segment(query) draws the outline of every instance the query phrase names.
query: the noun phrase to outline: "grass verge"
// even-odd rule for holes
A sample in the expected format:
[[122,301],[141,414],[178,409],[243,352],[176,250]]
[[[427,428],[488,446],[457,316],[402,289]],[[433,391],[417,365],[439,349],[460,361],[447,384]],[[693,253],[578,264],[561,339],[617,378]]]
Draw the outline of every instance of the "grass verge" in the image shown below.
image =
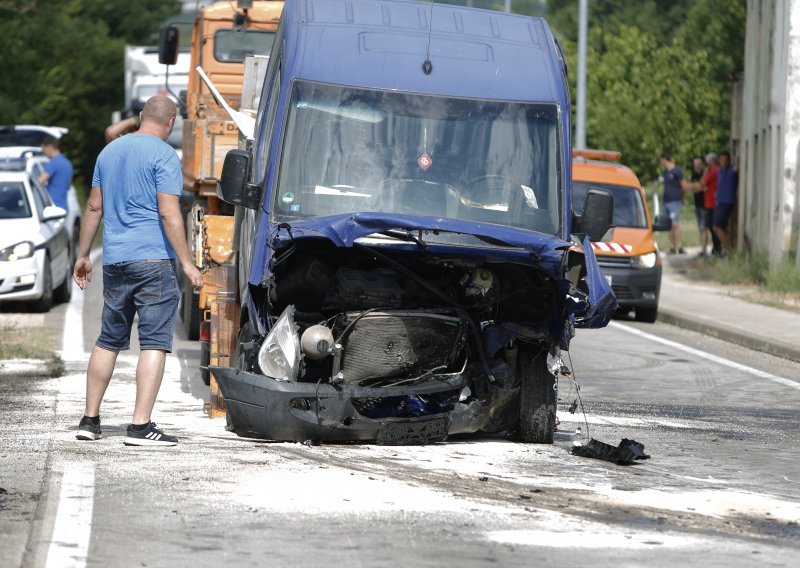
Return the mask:
[[64,370],[64,363],[54,349],[58,339],[54,330],[42,327],[20,327],[3,323],[0,327],[0,360],[15,359],[37,359],[46,361],[47,371],[48,376],[60,376]]

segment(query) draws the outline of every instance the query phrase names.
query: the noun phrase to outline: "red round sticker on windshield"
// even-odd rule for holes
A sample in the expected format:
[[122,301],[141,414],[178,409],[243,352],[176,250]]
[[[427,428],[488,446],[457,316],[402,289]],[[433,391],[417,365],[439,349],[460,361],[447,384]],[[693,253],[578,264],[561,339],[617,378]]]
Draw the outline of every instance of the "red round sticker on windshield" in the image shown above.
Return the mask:
[[424,171],[426,171],[431,167],[433,162],[431,157],[427,153],[423,153],[418,159],[417,162],[418,166]]

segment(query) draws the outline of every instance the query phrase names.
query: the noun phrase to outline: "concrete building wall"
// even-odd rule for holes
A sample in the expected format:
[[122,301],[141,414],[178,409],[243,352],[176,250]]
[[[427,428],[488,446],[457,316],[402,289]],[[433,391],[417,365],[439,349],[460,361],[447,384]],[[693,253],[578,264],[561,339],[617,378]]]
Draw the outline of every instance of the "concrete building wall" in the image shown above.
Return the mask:
[[739,248],[768,255],[771,263],[777,263],[788,255],[796,256],[799,250],[800,226],[800,176],[798,170],[800,155],[800,0],[748,0],[745,57],[745,73],[742,92],[739,205]]

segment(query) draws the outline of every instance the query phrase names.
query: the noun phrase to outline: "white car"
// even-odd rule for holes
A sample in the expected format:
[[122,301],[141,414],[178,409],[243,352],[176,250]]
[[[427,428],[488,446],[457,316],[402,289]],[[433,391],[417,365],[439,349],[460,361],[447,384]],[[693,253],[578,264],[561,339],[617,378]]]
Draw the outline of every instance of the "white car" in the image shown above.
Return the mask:
[[48,193],[31,173],[25,170],[25,160],[1,159],[0,164],[0,305],[9,302],[28,302],[35,311],[48,311],[54,302],[65,302],[70,300],[72,287],[69,238],[65,225],[66,211],[54,205]]

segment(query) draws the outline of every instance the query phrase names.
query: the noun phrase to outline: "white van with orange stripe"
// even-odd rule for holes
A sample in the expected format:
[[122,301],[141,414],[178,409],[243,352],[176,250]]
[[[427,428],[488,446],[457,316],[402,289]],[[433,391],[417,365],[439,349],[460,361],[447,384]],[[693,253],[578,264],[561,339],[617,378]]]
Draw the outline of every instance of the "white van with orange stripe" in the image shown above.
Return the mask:
[[662,270],[662,261],[654,236],[654,231],[670,230],[671,222],[668,216],[662,214],[652,221],[647,205],[644,191],[636,175],[628,168],[615,162],[621,158],[621,153],[599,150],[574,150],[572,174],[573,210],[582,210],[587,191],[591,188],[606,190],[614,196],[614,238],[609,242],[593,242],[592,246],[599,266],[612,287],[617,299],[619,310],[623,312],[635,310],[636,321],[654,322],[657,316]]

